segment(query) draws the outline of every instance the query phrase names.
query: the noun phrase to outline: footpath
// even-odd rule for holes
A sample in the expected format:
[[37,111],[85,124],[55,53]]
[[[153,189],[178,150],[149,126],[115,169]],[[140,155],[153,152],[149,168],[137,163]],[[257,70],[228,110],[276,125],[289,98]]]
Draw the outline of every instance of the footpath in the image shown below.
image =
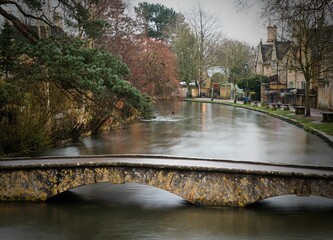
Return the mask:
[[221,104],[243,108],[260,112],[282,120],[302,128],[306,131],[316,135],[325,141],[333,148],[333,122],[326,123],[322,122],[322,111],[329,112],[326,110],[322,110],[314,108],[310,108],[311,114],[310,118],[303,115],[295,115],[295,110],[292,106],[289,110],[274,110],[268,109],[263,106],[260,106],[260,103],[256,106],[252,104],[244,104],[243,101],[237,101],[236,105],[232,100],[213,99],[213,101],[209,98],[194,98],[190,99],[185,99],[185,101],[206,102],[204,103]]

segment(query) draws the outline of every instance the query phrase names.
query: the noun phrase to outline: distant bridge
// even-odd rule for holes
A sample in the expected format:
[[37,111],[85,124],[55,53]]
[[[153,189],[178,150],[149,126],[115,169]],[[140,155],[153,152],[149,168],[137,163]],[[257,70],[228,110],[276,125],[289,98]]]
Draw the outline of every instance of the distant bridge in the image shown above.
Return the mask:
[[0,159],[0,201],[44,201],[54,196],[70,189],[89,184],[108,182],[116,184],[121,184],[129,182],[149,185],[166,190],[187,200],[193,204],[215,206],[244,206],[270,197],[294,194],[298,196],[308,196],[313,195],[333,198],[333,168],[242,162],[222,160],[172,157],[168,156],[119,155],[100,156],[60,157],[10,159]]

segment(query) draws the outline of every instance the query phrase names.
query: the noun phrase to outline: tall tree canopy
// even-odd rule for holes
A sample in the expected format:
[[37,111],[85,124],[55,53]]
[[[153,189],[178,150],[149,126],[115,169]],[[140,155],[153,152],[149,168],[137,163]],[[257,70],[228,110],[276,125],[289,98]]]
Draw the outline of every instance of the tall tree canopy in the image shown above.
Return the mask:
[[[155,38],[140,35],[140,25],[137,20],[130,17],[125,11],[126,5],[118,0],[119,4],[109,6],[104,15],[106,20],[111,28],[105,34],[101,42],[106,49],[120,57],[129,67],[131,74],[127,79],[131,84],[142,92],[147,94],[155,100],[155,106],[160,105],[162,99],[167,100],[175,99],[175,92],[178,87],[178,81],[177,77],[175,57],[170,48],[168,43],[163,40],[159,40]],[[137,18],[141,19],[143,17],[139,14]],[[167,30],[164,35],[168,35]]]
[[169,38],[166,33],[167,29],[175,22],[177,13],[171,8],[168,8],[161,4],[153,4],[144,2],[138,4],[140,5],[136,8],[136,12],[142,17],[144,21],[145,29],[147,36],[158,39],[165,40]]

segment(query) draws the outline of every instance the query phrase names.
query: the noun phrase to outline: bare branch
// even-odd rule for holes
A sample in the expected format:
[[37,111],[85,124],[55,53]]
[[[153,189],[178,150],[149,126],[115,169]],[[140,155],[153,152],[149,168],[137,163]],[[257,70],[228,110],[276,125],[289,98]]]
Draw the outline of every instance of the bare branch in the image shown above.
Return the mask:
[[0,3],[0,5],[14,5],[18,10],[24,17],[41,21],[50,26],[54,26],[53,25],[47,18],[44,14],[40,15],[39,17],[37,16],[32,15],[28,13],[16,2],[8,0],[1,0]]
[[38,35],[33,31],[26,25],[19,20],[18,18],[4,10],[1,6],[0,8],[0,14],[13,23],[13,24],[17,30],[21,33],[32,43],[36,43],[38,40]]

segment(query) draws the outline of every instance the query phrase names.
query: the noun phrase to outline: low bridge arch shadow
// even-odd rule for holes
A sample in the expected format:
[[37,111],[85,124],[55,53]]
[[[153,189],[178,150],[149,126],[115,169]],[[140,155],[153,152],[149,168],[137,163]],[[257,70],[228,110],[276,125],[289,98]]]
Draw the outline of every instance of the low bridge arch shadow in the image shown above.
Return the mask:
[[48,203],[74,204],[81,203],[94,204],[110,206],[122,206],[127,207],[138,206],[143,208],[156,209],[161,208],[165,209],[170,208],[177,208],[187,206],[194,206],[193,204],[174,194],[164,190],[150,186],[136,183],[114,184],[107,182],[103,183],[99,183],[86,185],[71,189],[47,199]]
[[110,182],[115,184],[132,183],[138,183],[148,185],[168,191],[194,204],[213,206],[237,206],[242,207],[270,197],[294,194],[301,196],[308,196],[312,195],[333,198],[333,168],[328,168],[243,162],[238,162],[222,160],[171,157],[165,156],[119,155],[112,155],[108,156],[60,157],[31,159],[17,159],[5,161],[0,161],[0,201],[44,201],[60,193],[80,186],[97,183]]
[[270,198],[265,199],[246,206],[247,209],[252,210],[265,212],[267,211],[275,213],[288,213],[297,211],[299,214],[300,212],[307,213],[313,213],[318,214],[322,213],[330,215],[329,213],[333,214],[333,199],[318,196],[300,197],[293,195],[281,195],[283,196],[278,196]]

